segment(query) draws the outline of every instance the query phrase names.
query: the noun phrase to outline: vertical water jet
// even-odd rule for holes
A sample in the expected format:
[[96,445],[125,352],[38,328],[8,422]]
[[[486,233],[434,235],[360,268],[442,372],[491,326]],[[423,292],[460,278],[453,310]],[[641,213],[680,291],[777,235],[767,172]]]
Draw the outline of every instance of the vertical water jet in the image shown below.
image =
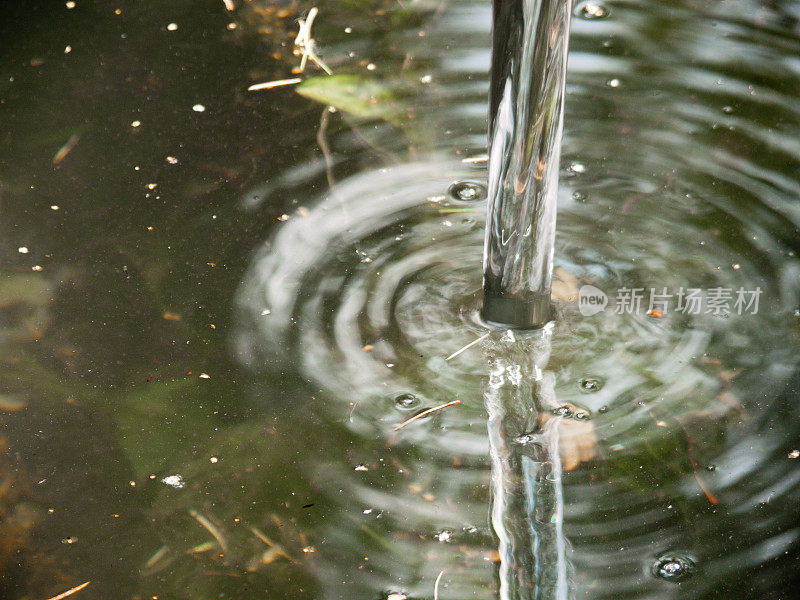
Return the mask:
[[555,227],[560,145],[571,6],[570,0],[493,0],[493,50],[491,72],[489,130],[489,194],[484,256],[484,297],[481,315],[487,323],[507,328],[524,329],[542,327],[550,318],[550,294]]

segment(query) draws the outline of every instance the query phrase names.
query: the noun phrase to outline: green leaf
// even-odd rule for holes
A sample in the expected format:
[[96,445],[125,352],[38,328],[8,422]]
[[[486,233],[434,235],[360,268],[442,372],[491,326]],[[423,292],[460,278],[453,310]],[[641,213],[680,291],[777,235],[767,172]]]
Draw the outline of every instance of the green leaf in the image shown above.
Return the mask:
[[306,80],[295,89],[300,95],[363,119],[382,119],[395,124],[400,124],[403,108],[388,87],[379,82],[350,74],[336,74],[338,75],[313,77]]

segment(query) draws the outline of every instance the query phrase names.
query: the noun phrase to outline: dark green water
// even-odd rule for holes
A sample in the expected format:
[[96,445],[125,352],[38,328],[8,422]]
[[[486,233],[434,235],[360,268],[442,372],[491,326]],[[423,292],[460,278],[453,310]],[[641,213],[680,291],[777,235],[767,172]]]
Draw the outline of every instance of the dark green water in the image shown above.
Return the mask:
[[[445,358],[485,332],[473,319],[479,303],[483,218],[482,203],[447,195],[453,181],[486,182],[485,163],[461,161],[485,154],[491,9],[489,2],[323,3],[312,28],[320,56],[335,76],[290,87],[247,93],[251,84],[291,77],[296,20],[313,5],[287,5],[287,17],[242,1],[231,14],[218,1],[118,2],[78,0],[71,10],[62,2],[2,3],[0,75],[0,442],[0,598],[43,600],[90,580],[73,598],[433,598],[438,575],[440,599],[497,598],[496,543],[488,526],[490,462],[483,389],[493,381],[480,343],[449,361]],[[576,598],[792,598],[798,574],[798,374],[800,62],[800,5],[793,2],[609,2],[603,19],[593,7],[573,18],[555,258],[563,278],[607,292],[609,308],[592,316],[581,315],[575,302],[562,302],[541,381],[555,407],[572,406],[562,451],[563,529]],[[758,314],[678,313],[673,304],[659,317],[613,311],[619,288],[679,288],[714,289],[762,289]],[[393,431],[416,412],[455,400],[455,404]],[[537,423],[518,423],[520,445]],[[325,75],[312,64],[303,77]]]

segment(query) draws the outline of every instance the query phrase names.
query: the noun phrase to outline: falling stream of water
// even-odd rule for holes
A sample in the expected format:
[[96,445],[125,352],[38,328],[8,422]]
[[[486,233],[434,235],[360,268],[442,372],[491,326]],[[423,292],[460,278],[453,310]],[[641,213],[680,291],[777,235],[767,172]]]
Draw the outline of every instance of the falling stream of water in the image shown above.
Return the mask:
[[[549,319],[559,166],[571,4],[570,0],[495,0],[489,122],[489,193],[484,258],[484,299],[482,314],[484,321],[513,329],[541,328]],[[549,599],[566,600],[569,596],[566,544],[562,526],[563,502],[558,433],[560,417],[547,421],[541,418],[556,406],[553,374],[542,374],[550,351],[550,327],[517,340],[510,330],[502,340],[488,341],[489,377],[485,390],[493,480],[491,522],[499,544],[500,600]]]
[[550,295],[558,181],[571,2],[567,0],[495,0],[489,123],[489,197],[484,258],[484,301],[482,316],[487,321],[515,328],[541,327],[549,318]]

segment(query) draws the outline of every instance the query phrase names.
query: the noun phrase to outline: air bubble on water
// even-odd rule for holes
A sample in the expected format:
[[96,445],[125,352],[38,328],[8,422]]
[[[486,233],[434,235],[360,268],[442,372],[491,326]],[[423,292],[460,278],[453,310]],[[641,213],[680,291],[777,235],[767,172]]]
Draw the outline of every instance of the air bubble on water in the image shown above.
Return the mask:
[[587,377],[579,380],[578,385],[580,390],[585,393],[591,393],[599,391],[603,386],[603,382],[600,378],[594,377]]
[[734,109],[730,106],[724,106],[723,108],[722,106],[722,111],[728,114],[732,113]]
[[185,487],[185,483],[182,475],[178,474],[174,474],[165,477],[161,479],[161,482],[169,486],[177,489],[181,489]]
[[582,202],[586,201],[587,197],[588,196],[584,193],[579,191],[575,191],[574,193],[573,191],[572,197],[574,200]]
[[417,407],[420,403],[420,400],[414,395],[410,393],[406,393],[400,395],[395,398],[395,403],[398,408],[403,409],[409,409]]
[[454,199],[462,201],[477,201],[484,200],[487,195],[486,187],[481,183],[470,181],[460,181],[452,184],[448,191],[449,193]]
[[709,464],[705,466],[706,470],[711,472],[715,471],[717,467],[713,464]]
[[444,529],[436,535],[439,542],[448,543],[452,540],[452,531]]
[[606,82],[609,87],[614,88],[616,88],[620,86],[620,80],[616,78],[614,78]]
[[556,408],[552,411],[555,416],[564,417],[569,417],[573,415],[573,412],[571,408],[567,406],[562,406]]
[[585,167],[586,166],[581,163],[577,162],[574,162],[569,165],[568,170],[574,173],[584,173],[586,169]]
[[602,406],[598,409],[598,413],[602,413],[601,414],[608,412],[608,410],[609,410],[607,406]]
[[525,433],[516,437],[515,440],[518,443],[522,445],[526,445],[534,441],[535,437],[530,433]]
[[657,577],[668,581],[679,582],[692,576],[696,570],[694,560],[686,556],[678,554],[670,554],[658,558],[651,568],[652,574]]
[[588,420],[590,416],[588,412],[582,411],[577,411],[575,414],[575,418],[578,420]]
[[408,600],[408,596],[406,594],[399,592],[391,592],[386,596],[386,600]]
[[360,464],[355,467],[354,466],[354,470],[360,472],[364,472],[369,470],[367,466],[363,464]]
[[479,530],[476,526],[472,525],[466,525],[461,529],[466,533],[472,535],[477,534]]
[[582,2],[577,5],[574,12],[575,15],[586,20],[591,20],[602,19],[608,17],[610,13],[609,9],[601,3],[594,1],[585,1],[587,2]]

